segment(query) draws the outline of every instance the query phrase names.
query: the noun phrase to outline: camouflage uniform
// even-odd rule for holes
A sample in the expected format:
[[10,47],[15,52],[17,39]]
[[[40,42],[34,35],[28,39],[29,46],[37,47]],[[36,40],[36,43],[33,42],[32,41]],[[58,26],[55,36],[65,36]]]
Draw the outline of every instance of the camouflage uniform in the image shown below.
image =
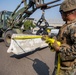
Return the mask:
[[72,73],[76,72],[76,60],[75,62],[76,56],[76,21],[72,21],[71,23],[63,25],[59,32],[57,39],[60,41],[61,41],[62,44],[60,48],[60,54],[61,62],[61,66],[60,75],[76,75],[76,73],[74,74],[71,73],[74,72]]

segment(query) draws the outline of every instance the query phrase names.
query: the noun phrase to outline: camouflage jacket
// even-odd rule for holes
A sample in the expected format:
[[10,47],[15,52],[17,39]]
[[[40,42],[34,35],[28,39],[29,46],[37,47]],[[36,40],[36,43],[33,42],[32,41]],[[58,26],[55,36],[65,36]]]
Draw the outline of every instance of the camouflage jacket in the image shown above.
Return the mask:
[[76,21],[72,22],[68,24],[64,24],[59,31],[59,33],[57,37],[57,38],[62,44],[60,48],[60,56],[62,61],[66,61],[75,59],[76,57]]

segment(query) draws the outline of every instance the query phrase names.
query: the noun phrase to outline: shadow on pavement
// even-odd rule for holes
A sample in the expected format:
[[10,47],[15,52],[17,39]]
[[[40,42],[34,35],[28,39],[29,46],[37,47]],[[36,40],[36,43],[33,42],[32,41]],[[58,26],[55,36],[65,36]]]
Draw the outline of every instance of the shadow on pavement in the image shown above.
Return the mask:
[[50,69],[47,65],[47,64],[40,60],[36,58],[37,59],[32,59],[27,56],[31,54],[32,54],[37,51],[39,51],[43,49],[45,48],[43,48],[41,49],[39,49],[32,52],[27,53],[20,55],[14,55],[10,56],[10,57],[18,59],[24,58],[25,57],[27,59],[31,60],[33,62],[32,66],[35,71],[36,71],[37,75],[52,75],[52,71]]
[[26,53],[19,55],[15,55],[15,54],[11,56],[10,57],[18,59],[20,59],[32,54],[38,51],[40,51],[48,47],[43,47],[45,48],[39,48],[31,52]]
[[38,59],[34,59],[33,61],[33,65],[32,65],[37,74],[38,75],[49,75],[49,67],[46,65],[47,64]]
[[47,64],[40,60],[36,58],[35,60],[34,58],[34,60],[28,57],[25,57],[28,59],[34,62],[33,63],[32,65],[37,74],[38,75],[51,75],[52,73],[47,65]]

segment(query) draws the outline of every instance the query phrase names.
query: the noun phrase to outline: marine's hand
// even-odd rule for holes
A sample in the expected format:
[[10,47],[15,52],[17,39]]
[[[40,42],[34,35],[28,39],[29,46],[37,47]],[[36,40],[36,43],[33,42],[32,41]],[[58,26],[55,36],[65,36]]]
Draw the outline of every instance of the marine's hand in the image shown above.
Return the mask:
[[55,41],[51,46],[55,51],[59,51],[60,48],[58,44],[57,45],[57,41]]

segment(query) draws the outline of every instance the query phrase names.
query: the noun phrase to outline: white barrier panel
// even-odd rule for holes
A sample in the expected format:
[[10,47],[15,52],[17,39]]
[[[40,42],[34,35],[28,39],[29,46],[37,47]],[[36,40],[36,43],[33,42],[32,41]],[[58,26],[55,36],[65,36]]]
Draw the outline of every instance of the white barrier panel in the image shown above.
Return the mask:
[[[11,39],[11,43],[9,49],[8,47],[7,53],[11,53],[11,52],[17,55],[24,54],[22,53],[26,53],[36,50],[38,48],[43,48],[48,46],[47,42],[46,44],[45,41],[41,40],[41,38],[35,38],[33,39],[22,39],[24,40],[18,39],[19,40],[15,39]],[[19,35],[20,34],[13,34],[12,37]],[[27,35],[26,34],[26,36],[27,36]]]

